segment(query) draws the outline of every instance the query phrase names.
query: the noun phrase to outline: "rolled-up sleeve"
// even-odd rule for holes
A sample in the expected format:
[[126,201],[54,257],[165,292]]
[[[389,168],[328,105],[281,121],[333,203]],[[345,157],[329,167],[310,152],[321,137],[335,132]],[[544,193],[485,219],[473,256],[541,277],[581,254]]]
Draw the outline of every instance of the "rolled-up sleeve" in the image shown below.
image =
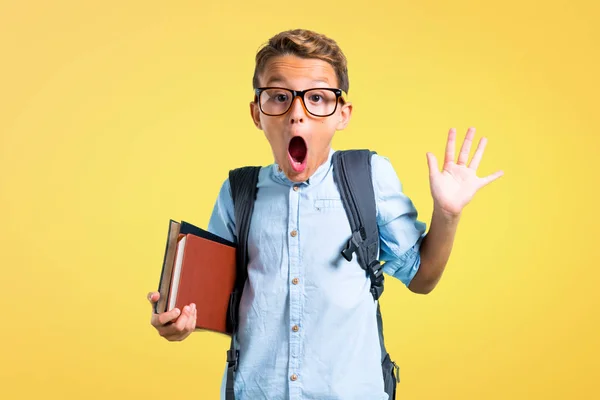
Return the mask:
[[426,224],[418,220],[418,213],[411,200],[403,193],[401,183],[389,159],[374,153],[372,157],[372,176],[377,208],[377,219],[380,237],[380,252],[379,259],[384,262],[383,272],[398,279],[408,286],[420,267],[420,247],[425,234]]
[[237,243],[234,210],[233,201],[231,195],[229,179],[224,181],[221,187],[213,208],[208,225],[208,231],[234,243]]

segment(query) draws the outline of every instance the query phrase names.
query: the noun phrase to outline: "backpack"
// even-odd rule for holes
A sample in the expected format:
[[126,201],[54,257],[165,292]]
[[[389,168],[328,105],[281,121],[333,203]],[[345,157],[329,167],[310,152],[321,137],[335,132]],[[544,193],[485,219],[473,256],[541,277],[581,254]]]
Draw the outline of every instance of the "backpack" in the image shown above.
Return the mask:
[[[371,156],[374,152],[367,150],[346,150],[335,152],[332,157],[334,180],[338,188],[353,233],[341,253],[345,259],[351,261],[355,252],[360,265],[370,277],[371,283],[370,292],[377,301],[383,292],[383,266],[377,258],[379,242],[379,234],[376,218],[376,206],[371,174]],[[247,241],[251,217],[257,192],[258,177],[261,166],[246,166],[229,171],[229,178],[234,207],[238,243],[236,253],[237,271],[235,287],[230,299],[227,325],[232,338],[230,348],[227,352],[227,363],[226,400],[234,400],[234,380],[239,354],[236,339],[239,303],[247,276],[247,264],[248,260]],[[399,381],[399,367],[390,357],[384,345],[382,318],[378,301],[377,306],[377,319],[381,352],[382,371],[385,391],[388,395],[389,400],[395,399],[396,385]]]

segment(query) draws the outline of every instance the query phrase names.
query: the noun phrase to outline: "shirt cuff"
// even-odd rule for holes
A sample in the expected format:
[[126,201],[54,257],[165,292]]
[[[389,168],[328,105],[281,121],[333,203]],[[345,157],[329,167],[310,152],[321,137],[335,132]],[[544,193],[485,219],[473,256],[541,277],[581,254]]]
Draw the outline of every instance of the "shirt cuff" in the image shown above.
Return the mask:
[[395,260],[384,263],[383,270],[385,273],[398,279],[406,286],[408,286],[416,274],[420,266],[421,259],[420,254],[420,248],[421,240],[420,240],[405,252],[402,256]]

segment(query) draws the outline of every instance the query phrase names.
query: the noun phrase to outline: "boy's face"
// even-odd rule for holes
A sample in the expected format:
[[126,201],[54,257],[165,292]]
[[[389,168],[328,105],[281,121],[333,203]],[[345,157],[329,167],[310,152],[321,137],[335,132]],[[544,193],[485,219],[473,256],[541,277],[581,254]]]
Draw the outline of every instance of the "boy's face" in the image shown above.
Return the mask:
[[[324,117],[315,116],[306,111],[300,97],[295,97],[287,113],[277,116],[269,116],[261,112],[258,104],[253,101],[250,105],[252,118],[256,126],[263,131],[271,146],[275,161],[291,181],[302,182],[311,177],[318,167],[327,160],[331,146],[331,141],[336,130],[344,129],[350,120],[352,104],[339,101],[332,115]],[[290,55],[271,58],[259,78],[262,87],[275,87],[299,90],[314,88],[338,88],[338,81],[333,67],[327,62],[317,59],[305,59]],[[292,94],[280,91],[271,91],[260,96],[266,113],[268,108],[284,110]],[[332,95],[331,92],[316,91],[305,95],[305,99],[311,111],[328,110],[324,98]],[[334,107],[335,99],[333,99],[330,107]]]

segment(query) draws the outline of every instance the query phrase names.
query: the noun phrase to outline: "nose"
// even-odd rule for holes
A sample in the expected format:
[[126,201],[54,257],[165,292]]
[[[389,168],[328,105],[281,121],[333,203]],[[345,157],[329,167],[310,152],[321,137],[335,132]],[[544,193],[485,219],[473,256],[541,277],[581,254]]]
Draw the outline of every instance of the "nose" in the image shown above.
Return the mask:
[[295,97],[292,102],[292,104],[289,111],[290,123],[296,123],[303,122],[306,115],[302,101],[300,97]]

